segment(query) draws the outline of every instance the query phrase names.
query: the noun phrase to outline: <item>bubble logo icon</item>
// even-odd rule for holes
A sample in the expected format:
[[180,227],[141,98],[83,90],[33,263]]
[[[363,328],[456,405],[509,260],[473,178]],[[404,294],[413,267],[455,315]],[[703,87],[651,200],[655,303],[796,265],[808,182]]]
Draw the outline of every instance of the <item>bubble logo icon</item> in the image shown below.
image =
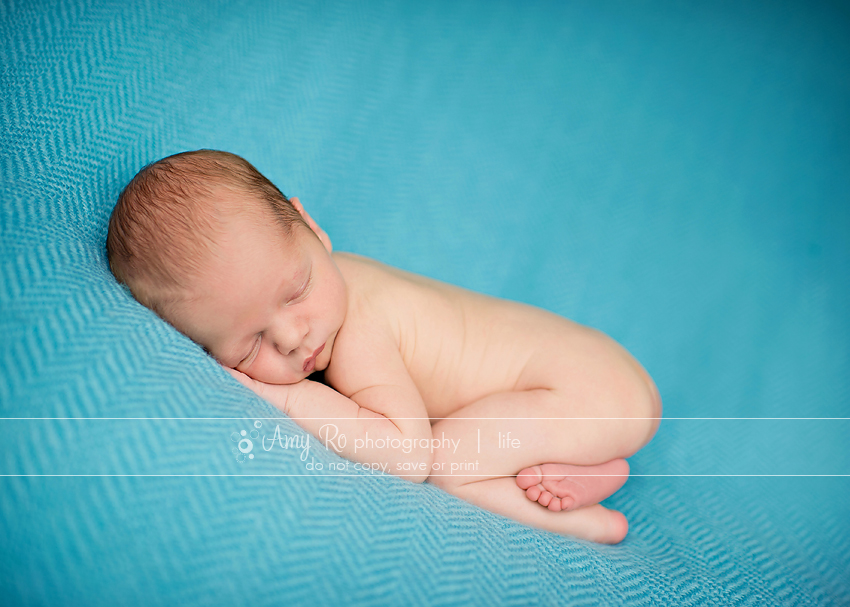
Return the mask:
[[235,456],[237,462],[242,463],[255,457],[252,452],[254,448],[254,444],[253,440],[257,440],[260,436],[258,431],[263,424],[258,420],[253,423],[254,429],[249,432],[245,430],[241,430],[241,432],[233,432],[230,437],[231,441],[237,444],[230,449]]

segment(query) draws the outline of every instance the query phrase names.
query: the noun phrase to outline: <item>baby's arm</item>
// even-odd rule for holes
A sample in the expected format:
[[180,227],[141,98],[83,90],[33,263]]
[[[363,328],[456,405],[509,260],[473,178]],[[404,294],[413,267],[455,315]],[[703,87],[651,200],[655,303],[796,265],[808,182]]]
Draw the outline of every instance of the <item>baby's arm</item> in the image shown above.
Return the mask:
[[[280,409],[329,448],[349,459],[363,463],[388,465],[390,473],[415,482],[423,482],[429,475],[433,458],[430,447],[431,425],[424,403],[404,364],[391,336],[382,336],[376,331],[358,341],[356,360],[348,357],[344,346],[338,346],[333,355],[335,366],[326,369],[325,377],[336,389],[306,379],[291,385],[275,385],[259,382],[237,371],[227,369],[235,378]],[[390,445],[381,442],[377,439],[389,439]]]

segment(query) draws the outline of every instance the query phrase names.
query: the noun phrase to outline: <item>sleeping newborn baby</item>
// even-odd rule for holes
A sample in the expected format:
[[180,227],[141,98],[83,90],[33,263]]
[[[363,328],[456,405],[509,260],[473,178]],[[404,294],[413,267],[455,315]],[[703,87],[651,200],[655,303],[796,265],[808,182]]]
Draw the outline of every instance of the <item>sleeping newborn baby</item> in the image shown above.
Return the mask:
[[[470,503],[537,528],[602,543],[618,543],[627,535],[628,523],[623,514],[598,504],[625,484],[629,470],[626,460],[654,437],[662,411],[657,388],[642,366],[613,340],[599,332],[536,307],[498,299],[397,269],[360,255],[332,251],[331,241],[295,197],[289,199],[244,159],[225,152],[203,150],[172,155],[142,169],[124,189],[110,219],[106,249],[113,274],[144,304],[202,347],[237,380],[284,412],[321,442],[344,457],[416,482],[427,481]],[[324,383],[307,378],[316,371],[324,371]]]

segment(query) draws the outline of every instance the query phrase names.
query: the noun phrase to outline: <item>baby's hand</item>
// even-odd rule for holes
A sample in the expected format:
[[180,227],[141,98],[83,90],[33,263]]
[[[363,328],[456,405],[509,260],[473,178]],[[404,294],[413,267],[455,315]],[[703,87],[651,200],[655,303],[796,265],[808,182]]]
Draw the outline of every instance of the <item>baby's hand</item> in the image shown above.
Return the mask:
[[305,379],[295,384],[290,384],[284,385],[264,383],[254,379],[243,373],[231,368],[222,366],[223,368],[242,384],[253,391],[260,397],[268,401],[289,416],[291,407],[295,399],[295,395],[301,388],[303,383],[309,381]]

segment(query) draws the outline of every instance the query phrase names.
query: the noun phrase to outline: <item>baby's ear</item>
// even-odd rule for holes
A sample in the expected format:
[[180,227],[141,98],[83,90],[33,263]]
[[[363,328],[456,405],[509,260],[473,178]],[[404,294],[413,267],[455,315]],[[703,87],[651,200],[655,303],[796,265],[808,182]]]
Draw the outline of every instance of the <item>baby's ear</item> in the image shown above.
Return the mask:
[[312,228],[326,248],[329,253],[333,252],[332,251],[332,245],[331,241],[329,237],[325,231],[318,227],[315,223]]
[[332,252],[332,244],[330,239],[326,232],[320,228],[316,222],[312,218],[305,210],[297,197],[291,197],[290,201],[294,208],[299,212],[313,232],[314,232],[329,252]]

